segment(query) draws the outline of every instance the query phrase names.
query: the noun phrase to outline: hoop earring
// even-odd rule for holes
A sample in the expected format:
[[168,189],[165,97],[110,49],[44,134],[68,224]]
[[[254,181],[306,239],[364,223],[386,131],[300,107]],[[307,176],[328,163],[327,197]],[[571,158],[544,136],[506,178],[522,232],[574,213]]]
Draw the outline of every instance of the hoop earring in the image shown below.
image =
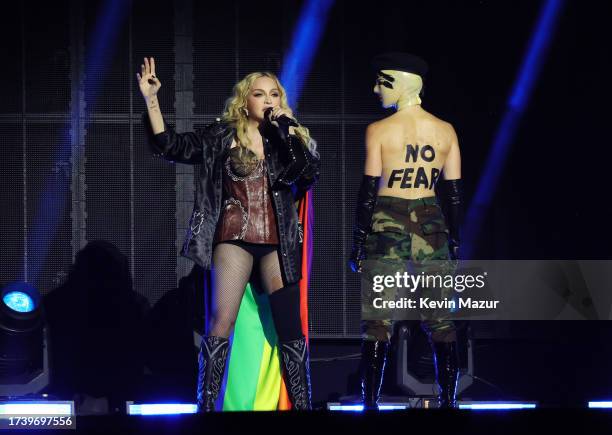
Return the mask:
[[248,109],[246,107],[242,107],[242,109],[244,112],[246,117],[248,117]]

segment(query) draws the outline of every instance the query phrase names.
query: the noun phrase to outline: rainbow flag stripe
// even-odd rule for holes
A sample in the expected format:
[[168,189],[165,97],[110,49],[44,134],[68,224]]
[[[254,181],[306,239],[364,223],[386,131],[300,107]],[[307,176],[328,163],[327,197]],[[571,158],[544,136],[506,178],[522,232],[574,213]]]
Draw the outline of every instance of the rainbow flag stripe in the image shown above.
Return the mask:
[[[267,295],[255,293],[248,284],[241,304],[235,326],[224,387],[219,399],[222,411],[271,410],[287,410],[291,408],[281,371],[276,334]],[[304,236],[302,250],[302,278],[300,282],[300,311],[304,335],[308,338],[308,302],[307,298],[308,280],[311,265],[312,241],[312,195],[308,191],[298,204],[298,215],[304,229]]]

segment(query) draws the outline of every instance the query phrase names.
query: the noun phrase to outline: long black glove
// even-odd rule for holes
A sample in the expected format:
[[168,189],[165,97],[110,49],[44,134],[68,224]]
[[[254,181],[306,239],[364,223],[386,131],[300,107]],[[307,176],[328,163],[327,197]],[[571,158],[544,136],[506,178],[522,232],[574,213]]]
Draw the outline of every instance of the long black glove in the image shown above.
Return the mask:
[[378,190],[379,177],[364,175],[362,181],[358,195],[356,210],[356,216],[353,234],[353,245],[351,254],[349,264],[353,272],[361,272],[361,266],[362,260],[366,258],[365,251],[365,242],[368,235],[371,231],[372,217],[377,198]]
[[462,222],[462,202],[463,198],[462,179],[455,179],[453,180],[444,180],[442,191],[447,208],[446,218],[449,231],[449,247],[451,258],[455,260],[459,258],[460,236],[460,230]]

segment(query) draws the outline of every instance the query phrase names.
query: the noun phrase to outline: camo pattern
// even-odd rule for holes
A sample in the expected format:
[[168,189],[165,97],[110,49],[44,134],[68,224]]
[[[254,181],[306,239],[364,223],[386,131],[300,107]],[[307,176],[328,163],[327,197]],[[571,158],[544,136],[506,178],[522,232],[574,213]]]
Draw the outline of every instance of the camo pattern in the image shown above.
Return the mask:
[[[373,308],[373,298],[381,297],[385,300],[391,300],[404,296],[418,296],[441,300],[455,297],[453,289],[422,288],[411,294],[405,288],[387,287],[380,293],[372,291],[375,275],[395,276],[398,271],[402,276],[406,271],[412,274],[431,273],[440,274],[453,272],[456,266],[455,262],[450,260],[448,242],[449,236],[444,217],[435,197],[430,197],[412,200],[382,196],[378,198],[373,215],[372,231],[366,241],[366,258],[362,263],[361,285],[362,299],[362,337],[367,340],[390,341],[394,320],[399,310],[386,310]],[[448,319],[450,313],[443,308],[433,310],[410,310],[415,316],[419,316],[424,330],[431,335],[442,336],[455,330],[454,322]]]

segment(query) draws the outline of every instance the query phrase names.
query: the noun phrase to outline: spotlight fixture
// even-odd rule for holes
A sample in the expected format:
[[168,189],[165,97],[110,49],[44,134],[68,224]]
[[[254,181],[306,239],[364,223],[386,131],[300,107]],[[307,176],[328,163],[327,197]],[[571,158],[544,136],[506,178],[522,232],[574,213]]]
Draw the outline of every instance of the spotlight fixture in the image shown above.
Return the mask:
[[36,393],[42,390],[49,382],[48,361],[45,343],[45,335],[40,293],[31,285],[24,282],[14,282],[4,287],[0,293],[0,397],[18,397]]

